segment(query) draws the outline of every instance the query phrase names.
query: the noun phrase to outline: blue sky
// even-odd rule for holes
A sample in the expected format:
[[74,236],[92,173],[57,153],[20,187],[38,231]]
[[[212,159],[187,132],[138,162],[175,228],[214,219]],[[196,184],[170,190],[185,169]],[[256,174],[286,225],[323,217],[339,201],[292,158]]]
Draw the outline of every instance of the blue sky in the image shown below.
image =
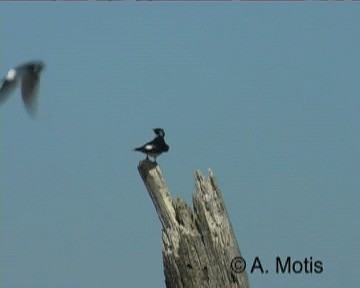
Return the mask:
[[[246,259],[260,258],[270,271],[267,275],[249,274],[251,287],[355,287],[359,254],[359,147],[360,67],[359,6],[355,3],[263,3],[8,3],[0,3],[1,35],[0,71],[3,76],[13,66],[32,59],[42,59],[48,64],[42,76],[38,117],[34,121],[26,114],[18,90],[0,109],[1,259],[1,284],[6,288],[74,287],[165,287],[161,253],[161,227],[153,206],[137,171],[137,164],[144,156],[131,150],[153,138],[152,127],[164,127],[170,152],[157,158],[172,194],[185,198],[189,204],[194,188],[194,171],[199,168],[206,175],[208,167],[213,169],[223,194],[242,253]],[[279,275],[273,272],[277,255],[297,259],[311,258],[324,262],[323,274]]]

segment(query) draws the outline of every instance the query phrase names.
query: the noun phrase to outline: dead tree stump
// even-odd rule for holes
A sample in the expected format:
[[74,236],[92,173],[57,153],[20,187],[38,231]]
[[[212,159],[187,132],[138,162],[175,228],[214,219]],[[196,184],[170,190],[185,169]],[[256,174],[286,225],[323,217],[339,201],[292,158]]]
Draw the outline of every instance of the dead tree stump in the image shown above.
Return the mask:
[[240,251],[232,228],[220,190],[216,183],[213,173],[209,169],[209,178],[204,178],[197,170],[195,174],[195,182],[196,192],[193,197],[193,211],[187,206],[183,199],[179,198],[173,199],[167,187],[160,168],[158,165],[148,160],[144,160],[139,163],[138,169],[154,205],[162,226],[163,260],[166,288],[193,288],[205,287],[224,288],[231,287],[248,288],[249,284],[246,272],[240,272],[234,268],[232,260],[241,256]]

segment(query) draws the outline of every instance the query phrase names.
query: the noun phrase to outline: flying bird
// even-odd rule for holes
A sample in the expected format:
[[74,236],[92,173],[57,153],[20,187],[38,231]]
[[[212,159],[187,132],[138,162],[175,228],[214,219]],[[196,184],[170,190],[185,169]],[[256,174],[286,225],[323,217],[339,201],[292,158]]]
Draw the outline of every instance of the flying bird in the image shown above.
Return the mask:
[[40,61],[32,61],[17,66],[13,68],[8,71],[6,76],[2,79],[0,89],[0,105],[4,103],[15,89],[21,84],[21,93],[24,105],[27,111],[31,116],[35,116],[37,108],[37,96],[39,88],[40,78],[40,74],[45,67],[44,62]]
[[148,158],[151,157],[154,159],[154,163],[157,163],[156,158],[161,154],[169,151],[169,147],[166,143],[164,139],[165,133],[163,129],[159,128],[152,129],[156,135],[156,137],[151,141],[147,143],[140,147],[135,148],[134,151],[138,151],[143,153],[146,154],[146,159],[150,159]]

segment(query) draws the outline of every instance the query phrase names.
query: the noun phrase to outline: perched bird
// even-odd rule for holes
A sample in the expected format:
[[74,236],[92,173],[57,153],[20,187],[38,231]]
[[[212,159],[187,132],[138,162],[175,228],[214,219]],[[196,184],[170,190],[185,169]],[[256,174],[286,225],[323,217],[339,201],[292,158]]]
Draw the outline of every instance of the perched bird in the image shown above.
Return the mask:
[[44,62],[40,61],[32,61],[20,65],[13,68],[9,70],[7,74],[2,80],[0,88],[0,105],[4,103],[8,98],[13,91],[18,87],[19,83],[21,83],[21,93],[24,105],[27,111],[31,116],[35,116],[36,111],[37,107],[37,96],[39,87],[40,79],[40,75],[41,71],[45,68]]
[[147,143],[140,147],[135,148],[134,151],[138,151],[143,153],[147,155],[145,159],[149,159],[150,156],[154,159],[154,163],[156,163],[156,158],[161,154],[169,151],[169,147],[166,143],[164,139],[165,133],[163,129],[159,128],[152,129],[156,135],[156,137],[151,141]]

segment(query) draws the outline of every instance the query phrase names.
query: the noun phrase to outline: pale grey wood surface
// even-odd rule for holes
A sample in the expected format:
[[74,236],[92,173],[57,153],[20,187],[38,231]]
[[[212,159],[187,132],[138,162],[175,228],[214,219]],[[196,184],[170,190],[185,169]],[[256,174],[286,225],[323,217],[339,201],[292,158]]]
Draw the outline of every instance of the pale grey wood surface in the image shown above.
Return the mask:
[[139,163],[138,169],[154,205],[162,226],[163,260],[166,288],[180,287],[188,288],[209,287],[235,287],[248,288],[249,284],[246,272],[236,273],[231,266],[232,259],[241,255],[221,193],[211,169],[208,177],[204,178],[198,170],[195,174],[195,186],[196,192],[193,197],[193,210],[180,198],[173,199],[166,184],[159,166],[148,160],[144,160]]

